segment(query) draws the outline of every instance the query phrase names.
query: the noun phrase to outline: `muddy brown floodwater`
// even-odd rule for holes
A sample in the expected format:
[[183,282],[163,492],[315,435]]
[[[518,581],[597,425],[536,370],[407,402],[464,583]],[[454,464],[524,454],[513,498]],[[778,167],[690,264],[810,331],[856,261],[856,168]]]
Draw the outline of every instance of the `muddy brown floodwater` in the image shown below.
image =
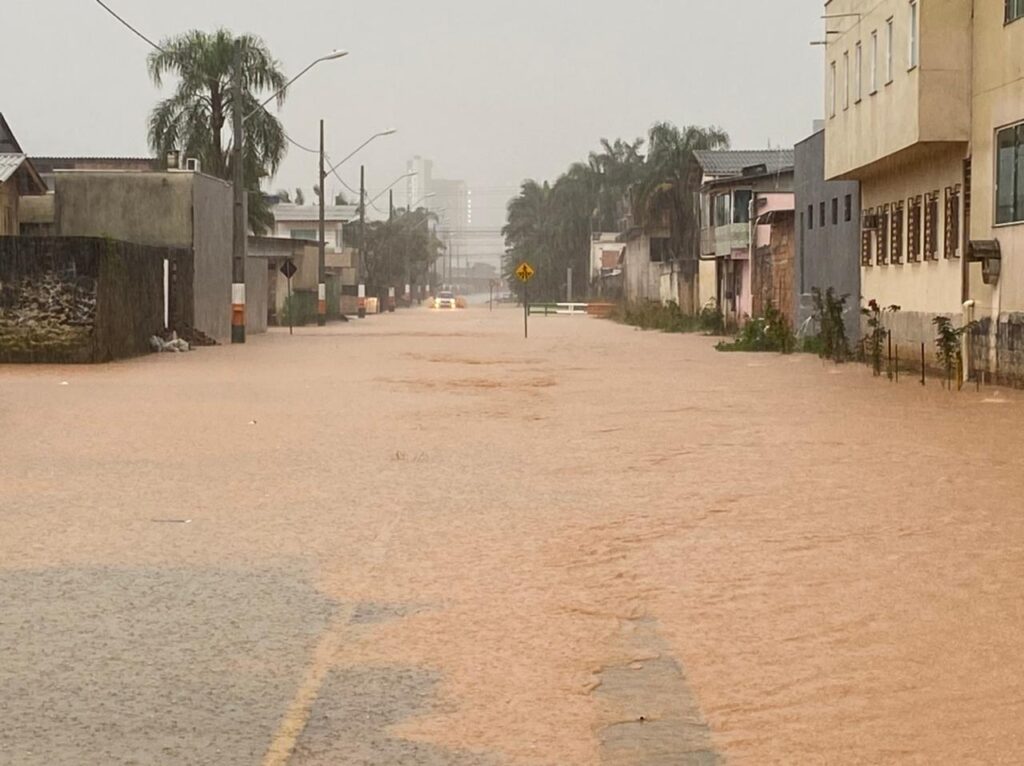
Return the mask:
[[588,317],[535,318],[525,342],[517,310],[441,313],[416,310],[338,326],[251,338],[250,344],[88,368],[0,368],[0,763],[33,766],[85,764],[348,764],[454,766],[581,766],[641,764],[1020,764],[1024,759],[1024,399],[995,391],[954,393],[873,379],[861,366],[831,367],[807,356],[717,354],[708,338],[649,334]]

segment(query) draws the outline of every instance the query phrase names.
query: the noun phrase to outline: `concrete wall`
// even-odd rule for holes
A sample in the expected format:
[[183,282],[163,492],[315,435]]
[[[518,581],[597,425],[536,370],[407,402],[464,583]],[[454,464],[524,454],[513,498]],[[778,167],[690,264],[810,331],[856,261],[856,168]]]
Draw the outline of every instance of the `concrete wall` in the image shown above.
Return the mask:
[[[853,344],[860,336],[859,306],[861,292],[860,279],[860,242],[861,220],[860,186],[856,181],[826,181],[824,173],[825,136],[822,130],[796,145],[795,194],[795,244],[796,259],[793,288],[796,301],[795,323],[799,329],[812,314],[811,292],[815,287],[824,292],[833,287],[837,295],[848,295],[846,324],[847,336]],[[826,225],[822,227],[818,218],[819,204],[824,201],[827,209]],[[838,224],[832,225],[831,201],[837,199],[839,210]],[[845,200],[849,195],[851,204],[850,221],[845,220]],[[813,228],[808,217],[808,207],[812,208],[814,217]]]
[[149,352],[148,338],[163,331],[163,274],[165,261],[181,259],[186,267],[191,260],[191,252],[102,239],[66,237],[57,238],[5,237],[0,238],[0,283],[8,288],[0,292],[0,362],[71,363],[103,362]]
[[661,262],[650,262],[650,237],[646,234],[638,234],[627,241],[624,262],[624,297],[627,302],[661,301]]
[[146,245],[192,249],[194,253],[194,326],[219,342],[230,339],[230,305],[232,226],[232,197],[230,185],[218,179],[188,172],[58,171],[56,175],[55,206],[56,231],[59,236],[85,236],[116,239]]
[[[909,67],[910,11],[908,0],[831,0],[826,5],[826,15],[861,14],[861,18],[834,18],[827,27],[842,33],[829,36],[825,60],[826,178],[855,177],[861,170],[923,142],[967,142],[970,136],[969,105],[970,98],[971,46],[970,32],[972,4],[961,0],[924,0],[920,1],[919,66]],[[893,75],[891,82],[886,79],[886,19],[894,20]],[[858,102],[853,85],[857,42],[862,48],[862,96]],[[878,32],[877,91],[871,89],[872,32]],[[844,107],[845,54],[849,56],[851,94],[848,106]],[[835,63],[837,88],[835,116],[831,114],[831,66]]]
[[[900,305],[903,313],[920,313],[926,319],[937,314],[960,313],[962,301],[961,259],[943,257],[943,233],[945,221],[943,206],[940,198],[938,228],[938,260],[910,263],[907,259],[907,217],[905,212],[901,237],[904,256],[902,265],[878,265],[876,252],[872,258],[873,265],[861,268],[861,291],[864,301],[875,299],[883,306]],[[905,206],[909,197],[936,191],[942,193],[945,188],[962,182],[963,151],[954,145],[954,149],[935,153],[927,159],[902,165],[898,170],[864,178],[861,183],[862,206],[865,211],[901,200]]]
[[[230,340],[233,228],[233,198],[231,185],[221,179],[190,173],[192,193],[193,244],[195,256],[195,326],[220,341]],[[266,284],[264,280],[262,293],[266,295]],[[246,301],[251,300],[247,289]],[[247,314],[254,313],[247,306]]]

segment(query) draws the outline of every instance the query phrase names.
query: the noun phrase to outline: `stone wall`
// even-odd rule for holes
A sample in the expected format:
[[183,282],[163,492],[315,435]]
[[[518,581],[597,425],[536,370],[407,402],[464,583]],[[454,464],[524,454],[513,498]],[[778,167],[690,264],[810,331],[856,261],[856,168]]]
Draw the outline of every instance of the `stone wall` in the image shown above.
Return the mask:
[[[91,238],[46,238],[0,237],[0,362],[47,363],[83,363],[102,362],[147,353],[149,337],[164,330],[164,260],[190,274],[191,252]],[[176,294],[170,305],[189,305],[191,300]]]

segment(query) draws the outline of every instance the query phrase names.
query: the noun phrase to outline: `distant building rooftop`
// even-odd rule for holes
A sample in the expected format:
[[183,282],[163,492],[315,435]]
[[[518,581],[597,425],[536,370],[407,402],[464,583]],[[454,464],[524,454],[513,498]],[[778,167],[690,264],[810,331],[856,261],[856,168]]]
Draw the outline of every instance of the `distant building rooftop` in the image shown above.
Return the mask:
[[715,177],[741,176],[746,169],[764,165],[764,173],[771,174],[793,168],[795,161],[793,149],[780,149],[776,150],[696,150],[694,156],[706,174]]
[[[319,205],[297,205],[293,203],[282,203],[272,207],[271,211],[278,222],[319,222]],[[325,205],[325,221],[335,223],[352,221],[358,217],[358,209],[356,205]]]

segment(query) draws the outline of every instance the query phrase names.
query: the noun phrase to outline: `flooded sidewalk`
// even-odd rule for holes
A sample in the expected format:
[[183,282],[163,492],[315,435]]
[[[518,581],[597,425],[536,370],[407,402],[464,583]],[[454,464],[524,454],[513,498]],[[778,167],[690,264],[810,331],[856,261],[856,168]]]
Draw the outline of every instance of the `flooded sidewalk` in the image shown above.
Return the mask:
[[992,389],[957,393],[876,379],[861,366],[834,367],[813,357],[716,353],[707,337],[652,334],[588,317],[534,317],[525,342],[520,311],[475,309],[457,312],[410,311],[339,325],[252,337],[247,345],[152,357],[100,367],[0,367],[0,763],[57,766],[85,763],[354,764],[580,766],[642,764],[1016,764],[1024,761],[1024,484],[1024,397]]

